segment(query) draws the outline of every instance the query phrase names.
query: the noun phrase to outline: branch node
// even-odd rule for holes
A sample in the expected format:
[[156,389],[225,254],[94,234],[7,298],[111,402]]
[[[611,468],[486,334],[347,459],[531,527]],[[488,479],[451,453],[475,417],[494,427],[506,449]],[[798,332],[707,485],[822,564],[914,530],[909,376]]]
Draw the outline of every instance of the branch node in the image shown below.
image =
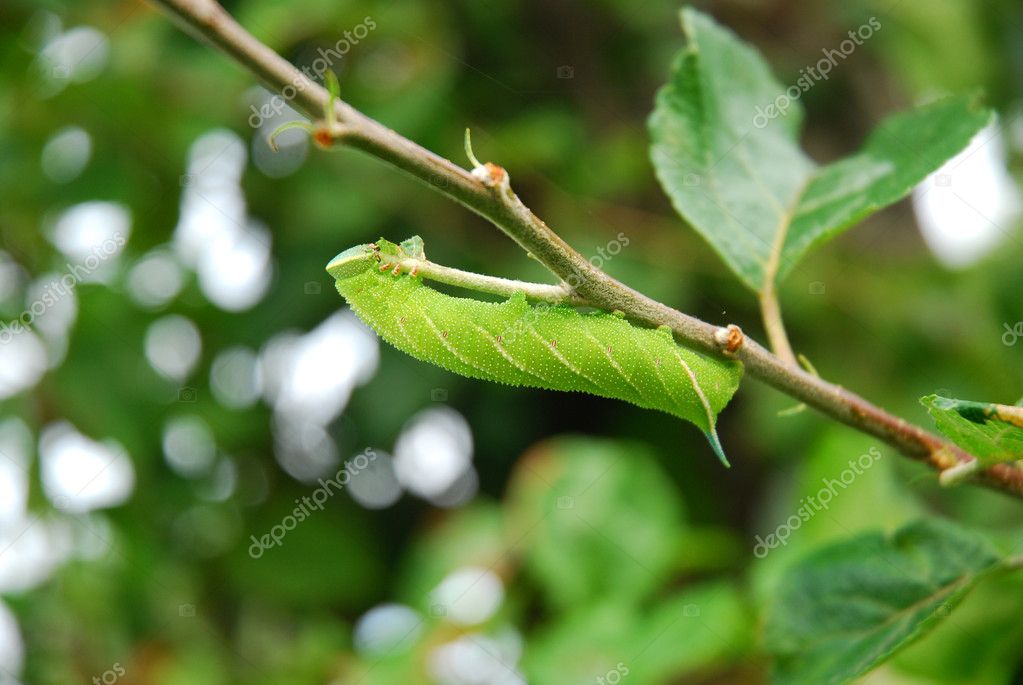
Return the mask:
[[721,327],[716,330],[714,334],[715,341],[722,349],[727,354],[732,355],[740,349],[745,341],[745,337],[740,327],[734,324],[730,324],[726,327]]
[[348,136],[352,131],[341,123],[320,121],[315,124],[311,133],[312,138],[316,145],[322,149],[326,150],[331,148]]
[[503,167],[487,162],[473,168],[471,172],[472,176],[483,183],[487,188],[495,189],[510,195],[510,176]]
[[472,165],[471,175],[487,187],[492,189],[496,188],[509,198],[513,197],[510,187],[510,176],[504,168],[490,162],[480,163],[474,152],[472,147],[470,129],[466,127],[464,143],[466,155]]
[[955,465],[941,471],[939,477],[939,483],[945,487],[951,487],[957,485],[975,473],[979,470],[980,462],[976,459],[970,459],[972,460],[960,462]]

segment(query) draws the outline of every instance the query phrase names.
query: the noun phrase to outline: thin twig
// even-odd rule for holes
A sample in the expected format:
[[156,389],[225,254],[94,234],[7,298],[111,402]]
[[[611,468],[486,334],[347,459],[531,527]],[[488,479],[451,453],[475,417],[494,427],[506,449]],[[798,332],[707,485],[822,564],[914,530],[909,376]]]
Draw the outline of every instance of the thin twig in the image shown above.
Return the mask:
[[568,304],[578,306],[584,306],[589,304],[573,292],[566,284],[552,285],[502,278],[456,269],[425,260],[410,258],[403,258],[396,263],[402,272],[411,273],[426,279],[449,285],[506,297],[522,292],[528,299],[553,304]]
[[[827,382],[780,359],[749,338],[733,335],[737,328],[721,328],[678,311],[645,296],[607,275],[570,247],[512,193],[505,192],[498,186],[484,183],[465,170],[396,133],[340,100],[333,104],[344,131],[343,143],[368,153],[408,173],[492,222],[570,286],[581,300],[601,309],[623,311],[629,319],[648,326],[668,325],[683,344],[743,362],[748,374],[844,423],[888,443],[910,457],[941,471],[973,458],[954,445],[883,410],[839,386]],[[327,91],[247,32],[215,0],[153,0],[176,16],[185,26],[228,54],[275,92],[288,92],[290,104],[316,118],[330,101]],[[991,487],[1023,498],[1023,469],[1003,463],[978,474],[976,479]]]

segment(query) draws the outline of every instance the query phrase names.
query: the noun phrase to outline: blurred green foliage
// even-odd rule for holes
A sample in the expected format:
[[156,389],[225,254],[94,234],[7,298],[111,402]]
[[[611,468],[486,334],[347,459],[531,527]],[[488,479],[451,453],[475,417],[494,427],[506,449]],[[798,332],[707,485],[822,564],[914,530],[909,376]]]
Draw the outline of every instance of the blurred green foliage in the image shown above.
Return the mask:
[[[516,390],[464,380],[381,347],[379,365],[326,430],[342,460],[371,445],[390,452],[410,417],[443,404],[463,414],[471,430],[480,493],[458,507],[441,507],[407,494],[389,509],[367,510],[343,493],[289,532],[282,544],[253,560],[248,548],[316,486],[291,477],[278,460],[272,410],[264,401],[234,409],[213,393],[209,373],[218,354],[241,345],[256,351],[284,331],[311,331],[343,306],[322,267],[339,249],[384,235],[423,234],[436,262],[509,277],[544,281],[543,269],[482,220],[356,151],[311,152],[297,171],[273,178],[249,160],[240,178],[247,213],[269,230],[273,268],[267,295],[242,312],[215,307],[190,269],[174,300],[153,308],[136,304],[126,267],[172,238],[187,185],[189,151],[198,138],[218,128],[235,133],[256,160],[261,137],[247,123],[257,94],[249,75],[141,2],[10,1],[0,7],[0,249],[21,267],[20,286],[0,300],[2,318],[15,319],[26,305],[24,282],[63,269],[67,260],[51,242],[54,219],[67,208],[93,200],[121,203],[131,214],[131,234],[117,274],[76,288],[78,310],[66,347],[34,386],[0,401],[0,415],[22,420],[32,434],[27,508],[40,521],[66,527],[73,548],[34,585],[4,592],[26,647],[19,680],[39,685],[87,682],[110,675],[122,683],[258,684],[518,682],[503,665],[487,680],[480,674],[500,660],[532,683],[766,683],[762,611],[791,564],[820,545],[934,515],[982,530],[1003,553],[1023,553],[1019,503],[978,488],[939,489],[932,475],[885,447],[808,411],[780,419],[793,400],[748,381],[718,424],[734,468],[722,470],[698,434],[669,416],[598,398]],[[461,162],[462,130],[472,127],[477,156],[504,164],[525,201],[585,255],[625,231],[632,241],[606,271],[653,297],[713,322],[735,322],[762,340],[755,302],[693,231],[674,214],[652,175],[644,123],[681,41],[675,1],[560,2],[365,0],[237,0],[225,5],[256,36],[300,66],[369,16],[377,27],[336,65],[344,99],[432,150]],[[971,268],[953,272],[937,264],[919,237],[908,202],[853,229],[802,264],[780,289],[791,338],[823,375],[922,425],[930,425],[918,397],[930,394],[1012,403],[1019,399],[1023,345],[1002,344],[1003,327],[1023,319],[1023,244],[1014,225],[997,251]],[[869,15],[882,20],[878,35],[802,98],[808,116],[803,146],[821,163],[851,153],[883,117],[935,92],[980,90],[1000,115],[1012,173],[1020,178],[1023,83],[1023,9],[1011,0],[829,3],[721,0],[701,6],[761,49],[785,84]],[[869,677],[869,683],[1020,683],[1023,585],[1018,573],[986,581],[936,630]],[[64,419],[92,440],[114,439],[130,454],[135,486],[127,502],[84,515],[66,511],[47,496],[36,446],[45,427]],[[51,93],[35,53],[55,21],[60,29],[95,26],[110,42],[103,70]],[[168,420],[197,414],[212,429],[217,461],[236,475],[226,493],[213,472],[190,480],[168,466],[162,442]],[[203,342],[198,364],[180,383],[163,377],[146,360],[148,326],[173,312],[192,320]],[[504,599],[482,625],[461,625],[436,599],[437,588],[465,567],[497,580]],[[848,463],[875,448],[883,456],[764,559],[754,554],[757,537],[772,532]],[[43,148],[67,125],[86,130],[93,148],[82,173],[62,183],[42,171]],[[369,646],[356,640],[360,617],[387,602],[401,602],[416,619],[405,632]],[[477,681],[437,678],[443,648],[477,661]],[[29,563],[23,546],[0,550],[0,570]],[[36,524],[24,518],[2,524],[5,546]]]

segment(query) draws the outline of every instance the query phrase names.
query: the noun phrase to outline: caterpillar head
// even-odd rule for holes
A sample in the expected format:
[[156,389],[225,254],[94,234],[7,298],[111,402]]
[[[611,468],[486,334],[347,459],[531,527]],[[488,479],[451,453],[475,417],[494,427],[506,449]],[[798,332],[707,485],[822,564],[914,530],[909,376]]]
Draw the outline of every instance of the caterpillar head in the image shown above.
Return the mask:
[[394,243],[382,238],[375,243],[359,245],[343,251],[328,263],[326,270],[336,280],[351,278],[382,262],[391,263],[406,259],[424,260],[425,256],[422,239],[418,236],[414,236],[398,244]]
[[340,253],[329,262],[326,268],[327,272],[336,280],[341,280],[353,277],[375,266],[379,259],[377,246],[371,243],[352,247]]

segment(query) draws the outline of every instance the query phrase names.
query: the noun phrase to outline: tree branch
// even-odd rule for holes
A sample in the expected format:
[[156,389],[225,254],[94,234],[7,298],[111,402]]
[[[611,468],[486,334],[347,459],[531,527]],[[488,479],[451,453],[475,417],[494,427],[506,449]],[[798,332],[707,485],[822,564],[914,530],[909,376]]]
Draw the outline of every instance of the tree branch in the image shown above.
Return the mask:
[[[573,249],[536,216],[513,194],[494,184],[486,184],[462,168],[394,132],[344,102],[334,102],[342,143],[370,154],[406,172],[492,222],[569,285],[581,300],[605,310],[622,310],[629,319],[648,326],[668,325],[683,344],[720,356],[737,359],[744,364],[748,374],[846,424],[890,444],[904,454],[942,472],[974,457],[952,444],[873,405],[857,395],[810,374],[778,358],[751,339],[744,337],[737,327],[720,328],[657,302],[610,277]],[[232,57],[274,91],[286,95],[291,105],[317,118],[331,102],[327,91],[246,31],[215,0],[153,0],[165,8],[189,29]],[[991,487],[1023,498],[1023,469],[1003,463],[977,474],[976,479]]]

